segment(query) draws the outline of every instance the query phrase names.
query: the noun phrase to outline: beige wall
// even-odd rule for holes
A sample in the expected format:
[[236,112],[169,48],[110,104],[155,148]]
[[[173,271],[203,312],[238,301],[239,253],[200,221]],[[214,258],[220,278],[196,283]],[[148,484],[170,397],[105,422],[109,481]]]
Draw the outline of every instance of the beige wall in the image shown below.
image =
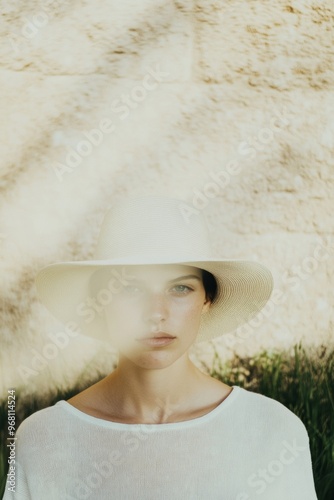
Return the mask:
[[[223,356],[253,354],[263,347],[288,347],[302,338],[305,344],[333,341],[333,279],[334,105],[333,36],[334,6],[331,0],[223,1],[115,0],[90,2],[45,0],[2,2],[1,45],[1,153],[0,158],[1,332],[2,394],[11,386],[34,392],[71,384],[86,366],[86,374],[110,368],[114,356],[90,339],[63,337],[63,347],[56,347],[51,335],[62,330],[37,300],[33,282],[37,269],[53,261],[90,258],[103,213],[113,201],[126,195],[153,193],[170,194],[185,198],[189,206],[202,212],[209,222],[216,252],[229,258],[256,259],[270,267],[274,275],[277,301],[269,312],[248,330],[215,341]],[[210,359],[211,344],[202,344],[193,351],[194,360]]]

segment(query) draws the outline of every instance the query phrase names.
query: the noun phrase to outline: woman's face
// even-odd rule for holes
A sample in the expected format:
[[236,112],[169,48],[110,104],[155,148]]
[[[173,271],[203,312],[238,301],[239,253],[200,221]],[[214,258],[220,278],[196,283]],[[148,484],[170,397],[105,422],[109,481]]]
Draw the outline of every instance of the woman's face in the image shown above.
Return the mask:
[[[150,265],[130,266],[126,267],[127,284],[123,284],[113,296],[112,300],[105,310],[110,338],[120,354],[144,366],[150,366],[155,363],[172,363],[187,351],[194,341],[197,335],[202,314],[208,310],[210,302],[206,300],[205,291],[202,280],[202,271],[198,268],[182,265]],[[152,337],[158,333],[166,333],[176,338],[166,346],[152,346],[137,340],[144,337]]]

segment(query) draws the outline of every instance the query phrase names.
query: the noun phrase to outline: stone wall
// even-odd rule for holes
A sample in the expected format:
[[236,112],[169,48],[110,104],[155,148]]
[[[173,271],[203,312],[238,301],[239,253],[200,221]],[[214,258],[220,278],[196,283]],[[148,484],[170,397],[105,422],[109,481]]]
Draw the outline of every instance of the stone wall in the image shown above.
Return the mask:
[[[1,89],[0,222],[1,268],[0,299],[2,396],[11,385],[26,391],[45,391],[55,387],[68,387],[83,370],[88,376],[111,368],[115,356],[92,339],[61,337],[62,328],[38,302],[33,280],[38,269],[50,262],[90,258],[103,214],[112,202],[128,195],[159,193],[183,197],[194,211],[202,211],[211,229],[216,253],[231,258],[260,260],[273,271],[277,301],[253,326],[213,342],[223,357],[252,354],[263,348],[288,348],[301,339],[306,345],[333,342],[333,280],[334,106],[333,34],[334,8],[333,0],[224,0],[128,0],[120,1],[19,0],[1,2]],[[193,349],[193,360],[211,360],[212,344],[204,343]]]

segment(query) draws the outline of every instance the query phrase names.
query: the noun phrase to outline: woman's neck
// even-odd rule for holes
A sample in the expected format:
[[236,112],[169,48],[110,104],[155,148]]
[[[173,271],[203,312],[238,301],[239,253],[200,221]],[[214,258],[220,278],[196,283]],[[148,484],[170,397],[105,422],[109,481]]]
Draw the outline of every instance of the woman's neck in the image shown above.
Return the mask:
[[106,400],[112,402],[117,402],[119,409],[126,413],[132,414],[144,419],[151,418],[159,420],[163,420],[171,416],[171,413],[177,413],[177,409],[184,407],[187,397],[198,391],[199,384],[205,375],[197,369],[187,356],[178,360],[171,365],[160,369],[146,369],[132,363],[131,361],[123,359],[118,366],[104,381],[103,390],[104,388]]
[[201,372],[188,357],[182,360],[181,358],[168,367],[154,370],[144,369],[124,359],[115,370],[109,375],[73,398],[69,402],[86,413],[103,419],[127,423],[141,423],[154,424],[183,421],[198,417],[207,413],[220,403],[231,391],[231,387]]

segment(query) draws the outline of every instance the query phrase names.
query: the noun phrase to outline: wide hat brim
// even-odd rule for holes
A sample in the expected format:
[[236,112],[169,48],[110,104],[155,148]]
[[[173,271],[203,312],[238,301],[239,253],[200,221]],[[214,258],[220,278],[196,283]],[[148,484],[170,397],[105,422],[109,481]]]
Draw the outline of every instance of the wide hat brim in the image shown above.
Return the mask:
[[107,266],[120,270],[122,266],[130,267],[132,265],[169,264],[182,264],[203,269],[215,275],[218,287],[216,299],[207,312],[203,314],[195,343],[212,339],[234,331],[257,315],[269,300],[274,286],[273,277],[269,269],[264,265],[254,261],[233,259],[217,259],[212,258],[196,260],[186,260],[171,258],[159,258],[155,261],[151,257],[134,259],[122,258],[106,260],[96,260],[60,262],[46,266],[38,272],[35,281],[38,296],[41,301],[57,320],[66,325],[77,325],[78,331],[84,335],[104,341],[108,341],[108,332],[104,314],[100,314],[93,308],[87,306],[87,299],[90,295],[90,281],[93,273],[100,268]]

